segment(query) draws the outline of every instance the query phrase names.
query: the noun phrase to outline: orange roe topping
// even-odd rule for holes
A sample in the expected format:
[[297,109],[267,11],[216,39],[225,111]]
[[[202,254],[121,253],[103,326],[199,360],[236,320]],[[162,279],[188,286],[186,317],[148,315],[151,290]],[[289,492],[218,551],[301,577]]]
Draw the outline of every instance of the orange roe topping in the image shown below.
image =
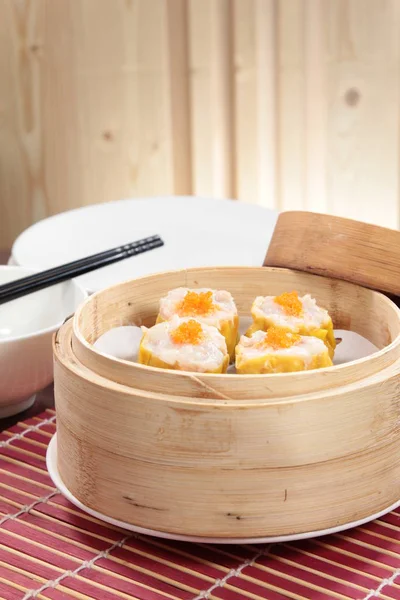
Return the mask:
[[283,328],[279,327],[272,327],[267,330],[265,338],[256,345],[261,348],[271,347],[276,350],[281,349],[290,348],[301,339],[301,335],[293,333]]
[[274,301],[282,307],[286,315],[291,316],[301,316],[303,313],[303,308],[297,292],[293,291],[294,292],[287,292],[275,297]]
[[173,342],[177,344],[187,344],[198,345],[203,340],[204,336],[202,327],[200,323],[192,319],[186,322],[185,322],[180,325],[174,330],[170,332],[170,336]]
[[215,306],[213,302],[213,295],[211,291],[205,292],[199,292],[188,291],[177,309],[180,316],[196,316],[194,315],[205,316],[215,311]]

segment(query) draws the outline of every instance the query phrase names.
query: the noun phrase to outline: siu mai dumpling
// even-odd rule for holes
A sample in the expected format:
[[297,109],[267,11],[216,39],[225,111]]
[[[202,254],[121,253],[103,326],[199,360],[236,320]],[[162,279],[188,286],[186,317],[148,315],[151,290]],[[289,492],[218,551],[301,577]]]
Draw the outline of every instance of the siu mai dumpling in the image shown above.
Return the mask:
[[159,368],[207,373],[226,373],[229,362],[229,357],[225,339],[215,327],[202,323],[194,318],[182,318],[175,316],[170,320],[159,323],[148,329],[144,328],[144,333],[139,348],[138,363]]
[[305,336],[313,336],[319,338],[325,343],[329,350],[332,359],[336,346],[332,320],[327,310],[318,306],[315,299],[308,294],[300,297],[296,291],[276,296],[260,296],[255,299],[251,309],[251,313],[253,320],[253,324],[245,335],[250,335],[258,330],[267,331],[270,327],[274,326],[286,328],[289,331]]
[[242,335],[236,349],[236,371],[240,374],[266,374],[302,371],[332,366],[332,361],[330,357],[328,348],[322,340],[313,336],[303,336],[280,327],[272,326],[266,332],[259,330],[249,337]]

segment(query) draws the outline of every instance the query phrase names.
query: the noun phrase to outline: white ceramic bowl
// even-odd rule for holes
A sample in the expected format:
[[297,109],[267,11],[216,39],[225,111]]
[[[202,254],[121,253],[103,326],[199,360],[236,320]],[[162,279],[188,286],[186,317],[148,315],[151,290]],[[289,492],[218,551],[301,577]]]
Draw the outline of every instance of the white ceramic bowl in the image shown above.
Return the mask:
[[[28,408],[33,403],[35,394],[53,381],[52,336],[68,316],[74,313],[79,304],[86,298],[87,294],[75,281],[67,281],[4,304],[0,305],[0,418],[10,416]],[[33,270],[15,266],[0,266],[0,285],[33,274]]]
[[[12,264],[33,268],[46,269],[158,233],[165,242],[164,246],[143,254],[115,263],[80,276],[77,280],[87,291],[94,292],[126,280],[159,272],[205,266],[262,266],[279,212],[257,205],[233,200],[180,196],[165,196],[161,197],[133,198],[85,206],[49,217],[32,225],[17,238],[12,249]],[[70,231],[74,231],[74,243],[71,244]]]

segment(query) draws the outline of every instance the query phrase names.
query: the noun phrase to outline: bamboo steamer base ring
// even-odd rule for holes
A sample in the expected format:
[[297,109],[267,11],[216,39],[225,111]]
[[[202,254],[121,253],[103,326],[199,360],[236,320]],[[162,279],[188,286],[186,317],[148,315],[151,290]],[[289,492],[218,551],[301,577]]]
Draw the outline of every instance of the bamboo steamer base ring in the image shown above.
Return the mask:
[[400,505],[400,500],[395,503],[388,508],[359,520],[328,529],[297,534],[268,537],[236,538],[221,538],[179,535],[145,528],[133,525],[131,523],[120,521],[92,509],[84,504],[71,493],[63,481],[60,475],[57,464],[57,434],[55,434],[49,443],[46,455],[46,463],[49,474],[54,484],[63,496],[78,508],[84,512],[99,520],[110,524],[116,527],[139,534],[171,540],[194,543],[229,544],[257,544],[282,543],[320,537],[337,533],[354,528],[375,520],[397,509]]

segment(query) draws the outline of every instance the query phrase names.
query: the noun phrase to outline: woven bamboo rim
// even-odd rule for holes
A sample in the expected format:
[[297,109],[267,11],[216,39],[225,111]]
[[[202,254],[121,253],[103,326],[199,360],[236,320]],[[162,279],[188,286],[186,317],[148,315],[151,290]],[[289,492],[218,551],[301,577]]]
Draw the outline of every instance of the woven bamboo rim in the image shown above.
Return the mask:
[[[284,269],[235,267],[229,268],[207,268],[165,273],[145,277],[123,283],[99,292],[88,298],[75,313],[72,343],[75,356],[92,371],[113,381],[140,389],[162,393],[166,390],[172,390],[179,395],[191,398],[248,399],[283,397],[291,393],[294,386],[299,394],[345,385],[361,379],[366,375],[378,372],[393,363],[400,355],[400,311],[387,297],[371,290],[345,282]],[[231,375],[197,374],[156,369],[103,355],[93,347],[92,343],[108,329],[123,324],[131,324],[138,319],[145,324],[152,324],[158,311],[158,299],[169,290],[182,285],[192,287],[221,287],[232,291],[237,302],[239,313],[248,315],[252,300],[264,290],[274,295],[295,288],[301,293],[312,292],[320,303],[329,310],[337,328],[344,329],[350,328],[371,340],[381,350],[372,356],[339,366],[310,373],[306,372],[280,375],[234,375],[234,384]],[[140,300],[135,307],[135,297]]]

